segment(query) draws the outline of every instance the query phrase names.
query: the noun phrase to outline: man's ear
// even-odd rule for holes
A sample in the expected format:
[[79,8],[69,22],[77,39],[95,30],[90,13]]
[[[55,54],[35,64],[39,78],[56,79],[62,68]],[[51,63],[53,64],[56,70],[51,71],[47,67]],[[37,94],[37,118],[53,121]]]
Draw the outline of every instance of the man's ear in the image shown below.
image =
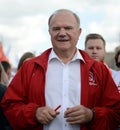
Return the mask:
[[83,28],[79,28],[79,37],[81,35],[82,29]]

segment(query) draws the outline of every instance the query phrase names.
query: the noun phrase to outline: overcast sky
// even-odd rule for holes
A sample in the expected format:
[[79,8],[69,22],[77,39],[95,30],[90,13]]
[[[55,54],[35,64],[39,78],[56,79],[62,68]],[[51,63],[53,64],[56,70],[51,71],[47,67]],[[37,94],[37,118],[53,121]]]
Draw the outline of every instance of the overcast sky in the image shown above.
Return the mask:
[[120,43],[120,0],[0,0],[0,39],[2,39],[4,47],[4,49],[13,65],[16,65],[16,62],[24,52],[29,51],[33,51],[37,55],[45,50],[51,46],[50,38],[48,32],[48,26],[47,22],[50,15],[56,10],[62,8],[70,9],[78,14],[80,18],[81,22],[82,33],[78,43],[78,47],[82,49],[84,49],[84,42],[85,36],[89,33],[100,33],[105,39],[107,44],[106,48],[108,52],[110,51],[114,51],[115,47],[117,47]]

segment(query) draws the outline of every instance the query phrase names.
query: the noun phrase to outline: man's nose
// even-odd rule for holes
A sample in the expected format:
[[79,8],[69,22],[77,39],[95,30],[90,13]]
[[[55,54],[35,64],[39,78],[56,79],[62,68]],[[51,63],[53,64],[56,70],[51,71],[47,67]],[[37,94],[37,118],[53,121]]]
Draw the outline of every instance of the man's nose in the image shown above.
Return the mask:
[[64,28],[61,28],[59,32],[59,36],[66,36],[66,32]]
[[93,50],[93,53],[97,53],[97,49],[95,47]]

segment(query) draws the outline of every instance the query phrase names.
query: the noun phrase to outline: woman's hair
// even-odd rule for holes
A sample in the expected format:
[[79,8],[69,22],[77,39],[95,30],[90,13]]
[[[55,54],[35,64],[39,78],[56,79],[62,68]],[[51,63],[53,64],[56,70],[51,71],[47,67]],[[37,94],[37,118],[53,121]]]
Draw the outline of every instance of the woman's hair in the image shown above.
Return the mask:
[[118,63],[118,58],[120,54],[120,50],[118,50],[115,55],[115,62],[117,67],[120,67],[119,65],[120,63]]
[[27,59],[35,57],[35,54],[31,52],[25,52],[21,57],[18,64],[17,70],[19,70],[25,60],[27,60]]

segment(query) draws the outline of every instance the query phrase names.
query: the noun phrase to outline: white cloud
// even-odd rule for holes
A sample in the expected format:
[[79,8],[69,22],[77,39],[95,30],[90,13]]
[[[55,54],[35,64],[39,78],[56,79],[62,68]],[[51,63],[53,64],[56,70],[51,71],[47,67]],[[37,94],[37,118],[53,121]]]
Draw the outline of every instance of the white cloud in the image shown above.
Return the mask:
[[119,12],[120,6],[120,1],[118,0],[112,1],[114,0],[103,0],[99,1],[93,0],[90,1],[86,0],[80,0],[82,1],[76,0],[63,0],[59,1],[53,0],[47,1],[49,0],[40,1],[42,0],[0,0],[0,33],[2,36],[4,40],[5,50],[7,50],[9,46],[9,43],[12,47],[12,50],[9,56],[12,60],[10,61],[14,63],[13,58],[14,55],[18,55],[18,57],[24,52],[28,50],[35,51],[38,53],[43,51],[49,47],[51,47],[50,38],[48,33],[48,29],[47,22],[50,15],[56,10],[60,8],[65,8],[70,9],[77,13],[80,17],[81,21],[81,24],[83,31],[80,38],[78,45],[81,49],[84,49],[84,42],[85,36],[89,33],[94,32],[102,34],[105,39],[107,43],[107,51],[114,51],[114,48],[119,45],[120,23],[120,10]]

